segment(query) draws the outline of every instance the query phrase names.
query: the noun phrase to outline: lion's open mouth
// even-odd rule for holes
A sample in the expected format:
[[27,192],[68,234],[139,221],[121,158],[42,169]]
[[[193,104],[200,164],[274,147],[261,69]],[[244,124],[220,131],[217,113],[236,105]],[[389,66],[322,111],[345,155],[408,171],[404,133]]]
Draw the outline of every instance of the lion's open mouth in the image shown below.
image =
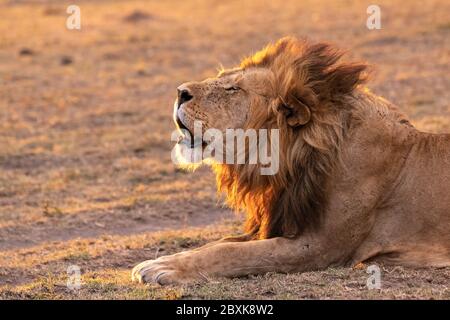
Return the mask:
[[204,147],[207,145],[205,141],[203,141],[202,137],[196,136],[194,134],[181,120],[178,115],[176,111],[174,114],[174,121],[178,131],[179,131],[180,135],[180,137],[177,143],[182,144],[188,146],[193,149],[200,146]]
[[178,116],[179,115],[176,115],[174,120],[177,128],[178,130],[182,136],[182,138],[186,138],[185,131],[187,131],[191,136],[192,137],[193,135],[191,131],[186,127]]

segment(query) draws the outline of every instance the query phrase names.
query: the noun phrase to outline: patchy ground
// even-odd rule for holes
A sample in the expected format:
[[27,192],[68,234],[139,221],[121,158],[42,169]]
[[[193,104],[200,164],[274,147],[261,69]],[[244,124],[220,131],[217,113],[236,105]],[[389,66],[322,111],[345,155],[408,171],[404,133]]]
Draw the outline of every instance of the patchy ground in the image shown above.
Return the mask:
[[[416,1],[378,1],[382,11],[382,30],[369,31],[365,26],[367,1],[243,1],[180,0],[168,1],[8,1],[0,0],[0,298],[81,298],[86,299],[131,298],[193,299],[202,298],[296,299],[301,298],[401,298],[450,299],[450,269],[415,270],[382,266],[382,290],[367,290],[365,266],[358,269],[340,269],[289,275],[272,274],[184,287],[167,287],[135,285],[130,282],[130,268],[141,260],[190,248],[231,233],[239,233],[238,218],[221,206],[214,189],[214,178],[206,167],[190,175],[178,170],[171,163],[171,111],[177,85],[185,81],[214,75],[220,63],[227,67],[234,66],[243,55],[252,53],[268,42],[289,34],[330,41],[350,51],[349,58],[367,61],[375,66],[371,88],[400,106],[420,129],[433,132],[450,132],[450,4],[446,0]],[[82,31],[65,29],[66,7],[74,2],[81,7]],[[81,267],[83,284],[78,292],[67,290],[67,268],[72,265]]]

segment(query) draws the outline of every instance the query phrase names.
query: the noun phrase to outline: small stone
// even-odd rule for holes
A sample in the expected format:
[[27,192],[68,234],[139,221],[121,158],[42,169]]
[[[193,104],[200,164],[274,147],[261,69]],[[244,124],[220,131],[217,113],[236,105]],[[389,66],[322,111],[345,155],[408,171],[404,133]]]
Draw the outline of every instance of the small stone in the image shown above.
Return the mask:
[[150,14],[149,14],[146,12],[138,10],[136,10],[124,17],[124,21],[132,23],[136,23],[145,20],[149,20],[155,18]]
[[61,65],[68,65],[73,63],[73,59],[69,56],[63,56],[61,59]]
[[34,54],[34,53],[31,49],[27,48],[23,48],[19,51],[19,55],[26,56],[30,56]]

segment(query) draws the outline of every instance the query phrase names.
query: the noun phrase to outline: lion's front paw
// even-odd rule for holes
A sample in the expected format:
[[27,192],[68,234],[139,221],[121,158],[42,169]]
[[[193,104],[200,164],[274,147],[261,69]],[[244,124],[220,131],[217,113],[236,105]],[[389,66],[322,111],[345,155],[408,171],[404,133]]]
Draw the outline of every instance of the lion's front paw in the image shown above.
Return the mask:
[[132,280],[136,282],[147,283],[155,282],[161,285],[186,283],[191,282],[205,280],[206,278],[199,273],[189,270],[189,264],[179,255],[175,255],[171,256],[167,256],[159,258],[155,260],[147,260],[135,266],[132,271]]

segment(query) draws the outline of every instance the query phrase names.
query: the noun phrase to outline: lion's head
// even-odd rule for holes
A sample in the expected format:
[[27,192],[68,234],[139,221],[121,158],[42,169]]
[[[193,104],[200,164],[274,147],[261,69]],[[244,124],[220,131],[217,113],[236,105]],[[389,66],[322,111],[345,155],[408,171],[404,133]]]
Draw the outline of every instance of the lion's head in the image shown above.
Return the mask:
[[247,211],[247,231],[252,238],[267,238],[276,236],[295,237],[306,229],[319,225],[322,210],[326,205],[326,187],[327,178],[337,160],[339,144],[345,132],[351,107],[346,99],[363,80],[364,64],[337,63],[342,54],[327,44],[310,44],[305,41],[289,37],[280,40],[242,61],[239,67],[221,71],[217,77],[198,82],[188,82],[178,87],[178,98],[175,104],[174,117],[178,127],[194,133],[194,120],[200,120],[204,130],[214,128],[223,131],[230,128],[255,129],[279,129],[280,168],[276,175],[261,175],[257,164],[214,164],[219,190],[226,192],[228,204],[235,209]]

